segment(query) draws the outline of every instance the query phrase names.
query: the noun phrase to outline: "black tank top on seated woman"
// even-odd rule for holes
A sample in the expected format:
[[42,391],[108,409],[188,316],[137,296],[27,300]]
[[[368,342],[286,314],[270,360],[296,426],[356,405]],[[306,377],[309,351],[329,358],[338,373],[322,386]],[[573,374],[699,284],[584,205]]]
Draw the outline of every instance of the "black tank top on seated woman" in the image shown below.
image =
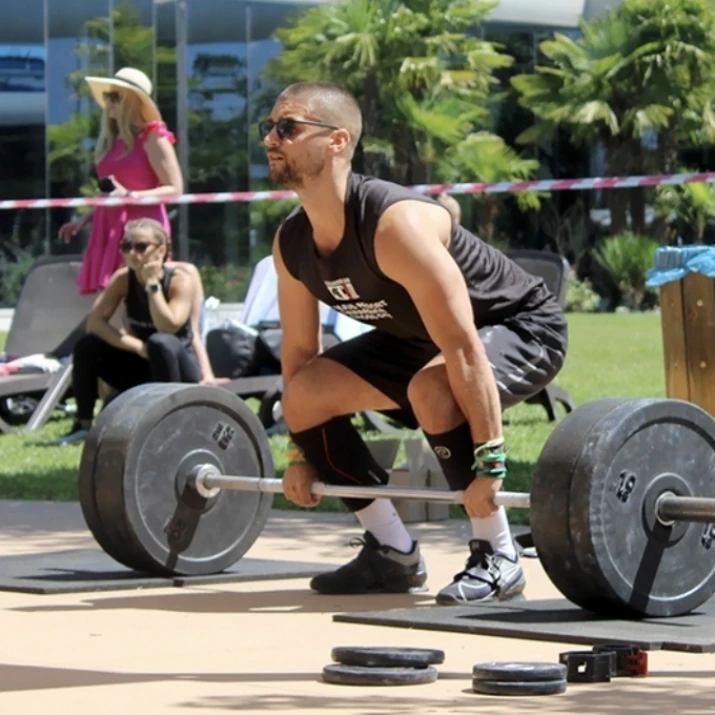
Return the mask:
[[[128,273],[128,288],[125,300],[126,311],[131,334],[145,342],[152,335],[158,331],[152,321],[148,302],[149,298],[144,286],[139,282],[134,271],[130,269]],[[190,319],[183,325],[174,334],[188,350],[192,350],[193,334]],[[168,302],[169,287],[174,271],[170,268],[165,268],[163,277],[161,281],[161,288],[165,298]]]

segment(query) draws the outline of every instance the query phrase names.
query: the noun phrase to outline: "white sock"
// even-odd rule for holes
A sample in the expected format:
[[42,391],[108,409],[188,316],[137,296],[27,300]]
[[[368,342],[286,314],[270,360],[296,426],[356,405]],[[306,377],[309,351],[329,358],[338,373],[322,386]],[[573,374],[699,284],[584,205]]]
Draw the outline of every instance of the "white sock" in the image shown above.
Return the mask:
[[411,553],[413,546],[413,540],[389,499],[377,498],[369,505],[361,510],[355,512],[355,516],[366,531],[370,531],[380,544],[389,546],[403,553]]
[[495,514],[486,518],[471,518],[472,529],[474,538],[488,541],[491,545],[494,552],[498,552],[503,554],[512,559],[516,557],[516,552],[514,547],[506,513],[504,507],[500,507]]

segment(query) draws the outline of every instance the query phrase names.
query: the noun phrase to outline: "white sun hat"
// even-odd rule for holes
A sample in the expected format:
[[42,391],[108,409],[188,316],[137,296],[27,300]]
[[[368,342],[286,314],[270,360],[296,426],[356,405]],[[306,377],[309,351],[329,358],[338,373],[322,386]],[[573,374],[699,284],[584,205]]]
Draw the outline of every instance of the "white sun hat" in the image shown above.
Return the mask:
[[128,67],[124,67],[116,72],[112,77],[89,76],[85,78],[90,87],[94,98],[100,107],[104,108],[105,104],[103,93],[113,91],[117,88],[131,91],[140,98],[155,113],[157,120],[161,116],[159,111],[151,97],[153,85],[148,76],[140,70]]

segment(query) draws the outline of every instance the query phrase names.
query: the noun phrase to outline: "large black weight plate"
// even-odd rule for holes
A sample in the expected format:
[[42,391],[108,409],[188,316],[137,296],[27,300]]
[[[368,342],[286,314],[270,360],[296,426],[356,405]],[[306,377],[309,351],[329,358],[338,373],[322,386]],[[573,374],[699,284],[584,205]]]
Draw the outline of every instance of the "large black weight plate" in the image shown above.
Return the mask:
[[711,549],[711,525],[696,524],[664,526],[653,517],[653,509],[658,496],[665,491],[710,498],[715,497],[715,421],[700,407],[683,400],[642,399],[630,401],[605,415],[596,424],[583,445],[571,485],[570,529],[576,554],[583,571],[616,607],[608,612],[623,617],[668,617],[690,613],[715,593],[715,549]]
[[567,667],[561,663],[538,662],[486,662],[474,664],[472,673],[475,680],[530,682],[561,680],[567,677]]
[[626,399],[608,398],[583,404],[563,418],[546,441],[532,475],[530,523],[534,545],[543,568],[554,585],[571,602],[588,610],[598,611],[604,605],[605,593],[587,578],[577,559],[571,537],[569,517],[571,506],[570,490],[574,472],[584,442],[601,418],[624,403]]
[[323,672],[323,678],[326,683],[346,685],[366,685],[370,686],[403,685],[412,685],[430,683],[436,681],[438,676],[438,670],[430,665],[420,668],[382,667],[371,667],[353,666],[338,664],[325,665]]
[[402,647],[374,647],[340,646],[332,648],[331,655],[332,659],[345,665],[372,667],[398,667],[423,668],[429,665],[444,663],[445,652],[437,649]]
[[95,478],[102,468],[99,456],[102,439],[106,428],[116,417],[124,402],[123,396],[119,396],[105,407],[98,419],[90,430],[83,446],[78,477],[78,491],[81,510],[88,528],[103,551],[118,562],[141,571],[144,567],[140,560],[132,559],[131,554],[127,554],[123,541],[107,536],[97,508],[95,489]]
[[186,483],[193,466],[204,463],[214,464],[224,474],[271,478],[273,474],[273,465],[267,437],[256,416],[241,399],[228,391],[209,386],[157,383],[134,388],[123,395],[123,406],[105,430],[100,450],[101,469],[95,477],[96,504],[105,532],[113,540],[122,540],[124,549],[158,575],[205,575],[223,571],[241,558],[260,535],[270,512],[272,494],[225,490],[208,500],[200,496]]
[[473,679],[472,686],[474,692],[482,694],[493,695],[521,696],[544,695],[551,695],[563,693],[567,690],[568,682],[564,679],[545,681],[494,681]]

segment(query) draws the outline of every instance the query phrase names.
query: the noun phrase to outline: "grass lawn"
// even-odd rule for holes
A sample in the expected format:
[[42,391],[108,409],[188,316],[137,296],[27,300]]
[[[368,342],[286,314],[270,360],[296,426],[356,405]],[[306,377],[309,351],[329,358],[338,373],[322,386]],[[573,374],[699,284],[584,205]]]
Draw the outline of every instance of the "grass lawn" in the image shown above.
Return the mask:
[[[665,393],[660,318],[656,313],[630,314],[573,314],[569,316],[570,332],[570,347],[566,363],[556,382],[571,393],[578,404],[605,396],[647,397],[662,397]],[[51,420],[38,433],[0,435],[0,499],[76,500],[76,475],[81,453],[81,445],[55,447],[50,443],[69,428],[70,420],[60,416]],[[505,435],[509,444],[510,474],[504,487],[511,491],[528,491],[531,471],[545,441],[555,425],[546,421],[544,410],[538,406],[520,405],[508,411],[505,416]],[[277,473],[281,474],[285,467],[284,451],[285,437],[277,436],[271,438]],[[340,509],[340,502],[326,498],[320,503],[323,509]],[[526,514],[515,511],[511,519],[516,523],[526,520]],[[279,508],[288,505],[281,495],[276,495],[274,505]],[[0,351],[6,337],[0,332]]]

